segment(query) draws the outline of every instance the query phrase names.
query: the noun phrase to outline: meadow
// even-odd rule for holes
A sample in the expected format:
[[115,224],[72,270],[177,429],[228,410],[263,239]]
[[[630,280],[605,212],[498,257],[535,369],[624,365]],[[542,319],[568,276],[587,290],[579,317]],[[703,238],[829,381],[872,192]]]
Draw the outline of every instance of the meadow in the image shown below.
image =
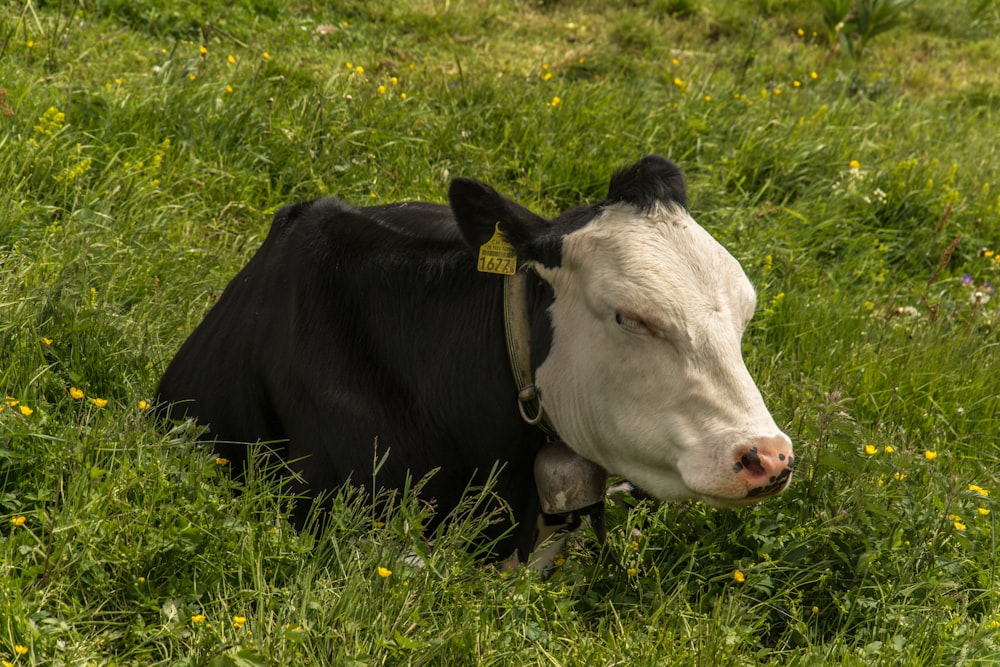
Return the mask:
[[[1000,5],[994,0],[957,0],[951,3],[818,0],[343,0],[16,0],[0,5],[0,454],[0,659],[3,665],[984,665],[1000,663],[1000,364],[1000,298]],[[491,518],[476,514],[477,489],[446,533],[420,535],[431,509],[405,491],[391,510],[375,511],[355,489],[336,493],[325,534],[296,533],[285,519],[285,492],[265,474],[232,481],[190,424],[158,429],[148,415],[157,380],[176,349],[264,238],[274,210],[290,201],[331,195],[359,205],[410,199],[444,201],[450,177],[472,175],[545,215],[603,197],[612,170],[654,151],[675,160],[687,173],[691,214],[739,259],[759,291],[759,311],[743,339],[745,359],[776,419],[794,441],[799,464],[788,492],[755,507],[726,512],[695,503],[609,505],[609,539],[624,567],[603,563],[590,536],[576,537],[549,577],[485,566],[465,547]]]

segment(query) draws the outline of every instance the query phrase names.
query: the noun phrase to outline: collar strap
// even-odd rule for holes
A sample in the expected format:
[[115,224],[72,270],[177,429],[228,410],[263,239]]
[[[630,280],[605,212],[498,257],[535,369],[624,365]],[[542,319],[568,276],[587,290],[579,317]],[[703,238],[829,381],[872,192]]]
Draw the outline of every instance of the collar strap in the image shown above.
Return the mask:
[[544,413],[540,397],[533,381],[530,350],[530,325],[528,314],[526,289],[527,277],[524,271],[504,276],[504,316],[508,355],[513,375],[518,391],[518,408],[523,420],[530,425],[536,426],[549,435],[555,436],[555,430]]

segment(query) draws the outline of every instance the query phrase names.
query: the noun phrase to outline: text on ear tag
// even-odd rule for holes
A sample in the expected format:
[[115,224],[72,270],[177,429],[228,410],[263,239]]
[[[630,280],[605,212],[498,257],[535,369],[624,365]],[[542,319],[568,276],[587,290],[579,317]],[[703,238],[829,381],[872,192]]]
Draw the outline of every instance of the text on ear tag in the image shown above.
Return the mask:
[[516,271],[517,264],[516,251],[513,245],[508,242],[499,228],[499,221],[492,237],[480,247],[479,251],[477,268],[479,272],[507,275],[513,275]]

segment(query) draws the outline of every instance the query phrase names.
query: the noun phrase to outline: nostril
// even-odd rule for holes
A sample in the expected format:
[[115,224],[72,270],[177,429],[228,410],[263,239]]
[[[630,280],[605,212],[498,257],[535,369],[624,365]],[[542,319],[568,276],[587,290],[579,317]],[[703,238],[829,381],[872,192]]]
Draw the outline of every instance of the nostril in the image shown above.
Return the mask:
[[737,472],[745,469],[752,475],[757,476],[766,474],[766,472],[761,460],[757,447],[751,447],[741,458],[739,463],[737,464],[738,468]]

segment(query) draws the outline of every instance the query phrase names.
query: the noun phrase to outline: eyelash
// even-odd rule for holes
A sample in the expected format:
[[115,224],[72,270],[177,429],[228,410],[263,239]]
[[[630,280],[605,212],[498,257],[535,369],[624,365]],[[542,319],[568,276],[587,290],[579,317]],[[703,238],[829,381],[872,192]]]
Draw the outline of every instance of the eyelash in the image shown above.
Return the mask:
[[646,324],[642,320],[630,318],[623,315],[619,312],[615,312],[615,323],[622,327],[639,333],[649,333],[650,331]]

